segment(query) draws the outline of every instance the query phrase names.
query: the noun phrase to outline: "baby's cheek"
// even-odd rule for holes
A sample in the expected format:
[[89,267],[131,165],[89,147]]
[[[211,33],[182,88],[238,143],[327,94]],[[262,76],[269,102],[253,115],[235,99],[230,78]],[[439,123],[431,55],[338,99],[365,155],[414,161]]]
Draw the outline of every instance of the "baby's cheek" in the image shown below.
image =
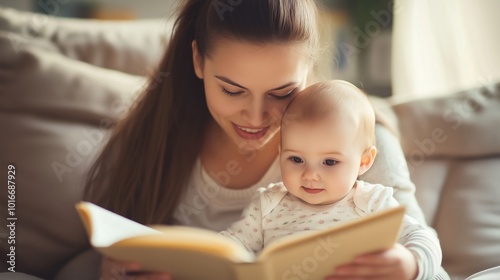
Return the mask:
[[282,175],[282,179],[285,185],[286,186],[290,186],[290,187],[294,185],[300,184],[300,170],[289,165],[284,165],[286,166],[283,166],[281,171]]

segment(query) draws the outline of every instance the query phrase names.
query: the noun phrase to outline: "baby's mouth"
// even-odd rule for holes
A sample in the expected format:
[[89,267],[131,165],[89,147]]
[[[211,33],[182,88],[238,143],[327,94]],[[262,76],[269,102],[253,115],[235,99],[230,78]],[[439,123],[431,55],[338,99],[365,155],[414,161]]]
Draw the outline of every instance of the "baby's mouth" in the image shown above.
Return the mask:
[[302,188],[303,188],[305,192],[313,194],[316,194],[321,192],[325,190],[324,189],[312,188],[310,188],[302,186]]

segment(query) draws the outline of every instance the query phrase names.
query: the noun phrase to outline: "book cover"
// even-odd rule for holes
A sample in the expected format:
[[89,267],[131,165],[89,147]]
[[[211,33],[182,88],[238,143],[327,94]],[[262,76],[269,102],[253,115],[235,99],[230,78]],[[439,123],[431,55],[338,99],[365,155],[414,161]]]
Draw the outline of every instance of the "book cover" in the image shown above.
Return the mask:
[[79,202],[76,207],[88,234],[91,245],[103,255],[121,261],[132,261],[142,263],[145,271],[161,271],[171,273],[176,280],[206,279],[235,280],[266,279],[321,279],[332,273],[336,266],[351,262],[356,256],[390,248],[397,240],[405,211],[401,206],[348,222],[335,227],[309,232],[282,240],[266,247],[257,255],[248,251],[239,244],[213,231],[185,226],[169,226],[161,225],[148,227],[135,222],[88,202]]

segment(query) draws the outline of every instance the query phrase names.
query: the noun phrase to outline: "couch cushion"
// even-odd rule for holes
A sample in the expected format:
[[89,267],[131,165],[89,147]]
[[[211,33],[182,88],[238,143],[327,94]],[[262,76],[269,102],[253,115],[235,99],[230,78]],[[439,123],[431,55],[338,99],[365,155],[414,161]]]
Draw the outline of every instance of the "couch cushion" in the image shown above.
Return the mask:
[[[26,46],[9,55],[0,51],[0,132],[0,167],[12,164],[16,167],[16,215],[18,219],[16,226],[16,271],[24,272],[46,279],[52,279],[65,263],[89,247],[84,229],[74,207],[75,203],[81,199],[84,177],[89,165],[105,141],[110,127],[129,107],[144,82],[144,78],[98,67],[69,59],[57,53],[38,48]],[[8,47],[7,38],[0,36],[0,46]],[[0,242],[1,253],[7,251],[7,242]],[[0,205],[7,205],[7,197],[2,195],[0,199]],[[7,263],[3,260],[0,264],[0,271],[6,271]],[[7,181],[7,172],[1,172],[0,180]],[[6,211],[0,211],[0,219],[6,220]]]
[[[14,55],[0,54],[0,109],[12,112],[33,114],[64,119],[68,121],[72,121],[92,123],[97,125],[107,117],[115,118],[130,106],[128,102],[141,88],[145,82],[145,78],[94,66],[86,63],[70,59],[59,54],[50,52],[37,48],[28,47],[20,50]],[[0,35],[0,43],[5,38]],[[117,98],[117,94],[125,99]]]
[[[100,143],[104,140],[105,130],[96,130],[97,127],[48,118],[0,111],[0,129],[10,132],[1,135],[0,162],[1,166],[15,165],[16,175],[16,216],[18,220],[16,224],[16,271],[28,273],[44,278],[50,278],[69,259],[87,247],[87,240],[82,226],[74,209],[74,204],[81,199],[83,176],[89,163],[98,150]],[[9,246],[2,241],[0,247],[4,252]],[[1,196],[1,204],[6,205],[7,200],[6,196]],[[6,221],[6,214],[3,210],[0,217]],[[0,178],[6,182],[6,174],[2,174]],[[7,262],[1,262],[3,268]],[[86,139],[85,134],[91,136]]]
[[449,272],[462,277],[470,275],[474,273],[500,264],[500,189],[497,184],[500,180],[500,157],[493,157],[489,158],[455,160],[451,163],[441,197],[441,202],[434,223],[436,231],[445,238],[441,238],[441,244],[445,254],[443,260],[445,267]]
[[500,193],[498,185],[500,178],[500,130],[498,129],[500,118],[500,90],[499,83],[491,86],[465,91],[445,97],[417,100],[396,105],[394,109],[398,117],[402,143],[410,171],[411,178],[415,182],[417,198],[423,209],[427,220],[436,230],[440,238],[443,251],[443,265],[452,278],[462,279],[476,272],[498,265],[500,261],[500,204],[498,200]]
[[13,9],[4,8],[0,10],[0,30],[13,34],[11,37],[16,46],[31,45],[34,41],[39,43],[43,41],[46,49],[49,42],[55,50],[70,58],[86,62],[93,65],[137,75],[146,75],[152,73],[152,68],[158,61],[169,39],[173,22],[165,19],[157,19],[130,21],[110,21],[53,17],[29,12],[21,12]]
[[500,129],[492,129],[498,126],[500,115],[500,83],[461,92],[446,97],[418,100],[400,104],[393,107],[400,121],[400,132],[405,135],[401,140],[403,148],[408,154],[411,160],[410,165],[417,165],[428,157],[453,157],[458,158],[500,155],[500,147],[498,139],[500,139]]

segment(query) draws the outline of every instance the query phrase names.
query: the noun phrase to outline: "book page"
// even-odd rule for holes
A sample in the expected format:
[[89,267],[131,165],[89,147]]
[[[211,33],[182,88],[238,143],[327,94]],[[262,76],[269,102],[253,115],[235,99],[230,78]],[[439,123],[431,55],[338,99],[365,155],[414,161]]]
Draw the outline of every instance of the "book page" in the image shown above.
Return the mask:
[[123,217],[94,204],[87,202],[79,202],[76,207],[79,212],[84,223],[91,242],[92,246],[97,247],[106,247],[125,239],[136,236],[162,234],[160,232],[136,222]]
[[387,210],[343,224],[339,226],[298,236],[272,244],[264,249],[258,257],[258,261],[264,263],[267,269],[272,271],[272,279],[321,279],[331,274],[335,267],[353,261],[355,257],[368,253],[387,249],[393,246],[397,240],[405,211],[403,205],[395,208]]
[[[141,263],[144,271],[169,272],[176,280],[213,279],[228,280],[239,279],[239,264],[249,264],[256,259],[252,252],[248,252],[243,246],[213,231],[191,227],[158,225],[151,228],[134,222],[93,204],[86,202],[78,203],[77,208],[86,227],[93,246],[101,253],[110,258],[127,262],[131,261]],[[247,265],[242,268],[251,268],[252,274],[260,275],[260,265]]]
[[251,252],[247,251],[244,247],[230,239],[215,232],[205,229],[183,226],[170,226],[161,225],[153,227],[164,234],[160,236],[155,236],[143,242],[149,242],[168,244],[169,247],[188,250],[199,251],[226,258],[234,262],[253,262],[255,259],[255,255]]

